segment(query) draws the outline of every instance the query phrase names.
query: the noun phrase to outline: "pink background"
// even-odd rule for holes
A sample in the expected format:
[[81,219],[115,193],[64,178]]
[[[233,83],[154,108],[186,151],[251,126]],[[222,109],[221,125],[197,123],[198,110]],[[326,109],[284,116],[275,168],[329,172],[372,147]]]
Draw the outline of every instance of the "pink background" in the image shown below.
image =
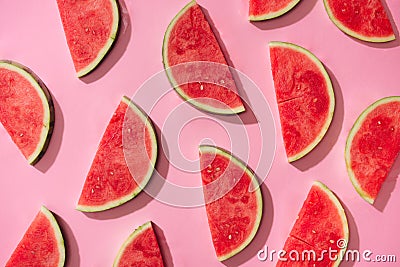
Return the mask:
[[[109,211],[86,215],[74,209],[97,146],[108,122],[122,95],[130,96],[152,75],[162,70],[161,47],[164,33],[170,21],[187,2],[183,0],[151,1],[124,0],[121,34],[114,48],[98,69],[83,79],[76,78],[59,17],[56,1],[48,1],[0,0],[0,58],[18,61],[34,70],[46,84],[54,96],[56,113],[55,131],[48,152],[34,168],[28,165],[3,128],[0,126],[0,166],[1,170],[0,189],[1,216],[0,225],[0,265],[4,265],[42,204],[57,214],[67,243],[67,266],[111,266],[120,246],[133,229],[151,219],[160,227],[157,231],[167,266],[274,266],[275,262],[259,262],[255,254],[266,245],[271,249],[280,250],[314,179],[318,179],[327,184],[340,198],[346,206],[350,227],[350,249],[370,249],[376,254],[394,254],[400,258],[400,231],[398,227],[400,192],[396,182],[400,167],[398,163],[385,184],[375,206],[371,206],[359,197],[348,178],[344,161],[344,146],[347,135],[353,123],[362,110],[379,98],[399,94],[400,54],[399,41],[383,44],[367,44],[347,36],[334,26],[325,12],[322,1],[304,0],[290,13],[275,20],[253,24],[247,21],[247,2],[243,0],[216,1],[199,0],[200,4],[207,9],[235,67],[250,77],[260,88],[270,104],[275,121],[279,122],[269,61],[268,42],[274,40],[294,42],[310,50],[327,66],[335,88],[337,106],[335,116],[330,129],[320,145],[306,157],[293,164],[287,164],[279,126],[276,122],[276,155],[270,172],[263,187],[265,210],[259,232],[251,244],[242,253],[220,264],[214,254],[204,208],[180,208],[163,204],[143,193],[127,204]],[[229,138],[214,124],[209,125],[207,121],[195,121],[193,127],[183,129],[179,142],[185,156],[196,160],[197,144],[202,138],[212,137],[217,145],[229,148]],[[196,179],[191,185],[200,183],[199,176],[180,172],[167,164],[166,159],[161,156],[158,167],[171,179],[178,177],[174,182]],[[260,138],[254,125],[248,124],[246,129],[251,137],[251,147],[255,152],[250,155],[249,166],[257,165],[259,154],[258,145]],[[387,0],[387,6],[391,10],[394,24],[400,26],[400,2],[393,0]],[[170,94],[162,111],[167,112],[182,102],[178,96]],[[162,126],[162,117],[154,113],[153,119],[158,126]],[[211,130],[199,137],[199,128]],[[354,266],[366,266],[364,261]],[[385,266],[371,263],[367,266]],[[342,266],[353,266],[349,263]]]

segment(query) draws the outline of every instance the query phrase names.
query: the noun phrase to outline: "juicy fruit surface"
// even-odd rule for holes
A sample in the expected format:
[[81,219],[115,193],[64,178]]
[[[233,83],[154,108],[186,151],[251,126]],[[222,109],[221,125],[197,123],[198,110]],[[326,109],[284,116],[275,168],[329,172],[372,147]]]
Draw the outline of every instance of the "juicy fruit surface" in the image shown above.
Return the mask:
[[56,235],[53,226],[43,212],[39,212],[33,221],[20,242],[5,267],[24,267],[28,266],[47,267],[56,267],[60,266],[60,261],[63,261],[61,254],[60,256]]
[[[142,183],[149,169],[153,168],[150,159],[154,157],[152,149],[153,145],[151,136],[149,130],[140,116],[132,111],[124,101],[121,101],[106,129],[87,177],[77,206],[97,206],[101,207],[127,196],[131,195],[137,191],[137,194],[141,189],[138,184]],[[127,165],[126,160],[133,160],[133,167]],[[129,135],[129,139],[123,139],[124,130]],[[124,123],[130,127],[124,127]],[[136,176],[134,178],[131,173]]]
[[164,266],[162,257],[157,240],[156,236],[150,222],[141,227],[143,227],[136,230],[140,232],[136,235],[134,234],[134,238],[127,244],[125,244],[121,255],[117,263],[114,264],[114,267],[124,267],[139,266],[160,267]]
[[26,158],[27,158],[35,152],[40,141],[44,122],[44,109],[42,101],[35,87],[22,75],[14,71],[0,67],[0,120],[14,142]]
[[333,104],[329,94],[329,89],[328,84],[319,67],[306,54],[291,48],[280,46],[270,46],[270,53],[272,70],[281,123],[282,132],[286,151],[288,158],[298,155],[317,139],[321,132],[323,132],[330,115],[330,109]]
[[84,1],[66,0],[57,0],[58,5],[67,41],[74,64],[77,73],[95,61],[98,55],[107,43],[113,31],[113,23],[119,18],[115,18],[113,12],[112,0],[88,0]]
[[[283,250],[287,253],[283,256],[287,261],[278,261],[276,266],[279,267],[323,267],[332,266],[332,263],[330,262],[328,257],[326,257],[319,259],[322,253],[322,250],[317,249],[302,241],[296,238],[292,237],[288,237],[286,241]],[[315,258],[313,253],[309,255],[307,251],[315,251]]]
[[[288,252],[295,247],[299,252],[307,248],[313,249],[316,253],[317,259],[320,257],[323,250],[329,251],[329,249],[339,251],[338,241],[343,239],[347,242],[348,234],[348,226],[343,209],[336,198],[325,186],[316,181],[312,187],[300,211],[297,219],[290,233],[284,249]],[[329,254],[325,254],[325,257],[316,264],[316,266],[333,266],[336,262],[329,259]],[[280,262],[277,266],[290,266]],[[314,266],[312,265],[301,265],[301,261],[298,266]],[[338,253],[333,253],[333,255],[338,255]]]
[[[242,107],[242,102],[240,98],[237,94],[237,89],[231,73],[228,68],[226,60],[215,36],[199,5],[194,4],[181,14],[170,31],[167,41],[167,55],[166,62],[171,69],[172,75],[182,91],[191,99],[202,98],[197,100],[202,103],[224,109]],[[210,66],[201,64],[186,66],[182,65],[174,68],[173,66],[184,63],[201,61],[214,62],[227,66],[225,67],[217,67],[217,73],[212,69],[206,69]],[[193,68],[197,69],[196,71],[203,74],[199,77],[191,77],[195,79],[200,78],[199,82],[192,82],[188,83],[186,78],[189,73],[193,73]],[[210,76],[218,76],[215,82],[201,82],[209,80]],[[211,98],[211,101],[206,100]]]
[[387,37],[394,34],[390,21],[380,0],[371,0],[367,1],[361,0],[325,0],[331,11],[334,17],[346,27],[362,36],[369,37]]
[[[209,225],[215,250],[218,258],[227,256],[234,251],[239,249],[244,244],[251,241],[252,235],[257,229],[260,221],[262,201],[261,196],[260,189],[250,192],[254,185],[253,177],[243,170],[243,167],[233,164],[231,160],[225,155],[206,152],[201,152],[200,160],[203,188]],[[219,195],[221,191],[228,192],[220,198]]]
[[298,2],[295,0],[282,0],[284,1],[278,0],[250,0],[249,5],[249,15],[254,16],[261,16],[277,12],[284,9],[289,5],[294,2]]
[[363,121],[362,124],[351,142],[349,167],[350,167],[359,185],[361,190],[368,198],[373,199],[377,197],[379,191],[400,151],[400,100],[387,103],[378,106],[369,113]]

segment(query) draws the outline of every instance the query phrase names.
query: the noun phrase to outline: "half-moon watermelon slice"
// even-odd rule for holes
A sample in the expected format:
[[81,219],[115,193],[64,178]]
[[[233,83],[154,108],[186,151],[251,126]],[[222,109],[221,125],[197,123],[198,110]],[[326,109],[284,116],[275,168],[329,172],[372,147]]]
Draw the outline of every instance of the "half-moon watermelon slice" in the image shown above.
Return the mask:
[[335,100],[333,88],[328,74],[323,65],[312,53],[305,49],[294,44],[281,42],[272,42],[269,44],[270,50],[271,66],[280,117],[283,138],[288,161],[292,162],[304,156],[312,150],[323,138],[329,127],[333,117],[335,105]]
[[44,154],[49,144],[53,130],[54,122],[54,109],[51,96],[47,88],[41,80],[28,68],[18,63],[10,61],[0,61],[0,121],[7,131],[13,141],[31,165],[35,164]]
[[64,266],[65,256],[65,250],[63,237],[56,220],[51,212],[43,206],[39,212],[24,235],[22,239],[6,264],[6,267],[24,267],[28,266],[43,267],[60,267]]
[[286,13],[296,6],[301,0],[249,0],[249,21],[260,21],[275,18],[280,16]]
[[162,257],[157,239],[152,226],[152,222],[147,222],[135,230],[128,238],[124,243],[121,248],[114,262],[113,266],[116,267],[141,266],[162,267],[164,266]]
[[381,0],[371,0],[367,1],[357,0],[324,0],[325,9],[333,23],[342,31],[351,36],[364,41],[373,42],[386,42],[394,40],[395,38],[394,32],[390,21]]
[[57,2],[67,42],[75,68],[78,77],[82,77],[92,71],[101,61],[110,49],[117,35],[119,23],[119,12],[116,0],[87,0],[83,1],[67,0],[57,0]]
[[[287,261],[279,261],[277,266],[315,266],[322,267],[339,266],[341,257],[346,249],[348,242],[349,234],[347,218],[343,208],[340,202],[334,194],[325,185],[320,182],[314,182],[302,207],[286,242],[284,248],[288,255],[284,255]],[[301,259],[304,250],[311,250],[315,252],[315,259],[313,255],[308,259]],[[299,259],[289,253],[293,250],[297,251],[299,255]],[[332,254],[330,258],[330,250]],[[333,259],[336,255],[336,260]]]
[[233,77],[223,53],[217,40],[201,8],[195,1],[190,1],[175,17],[169,25],[165,33],[162,52],[163,56],[163,61],[167,76],[178,94],[185,100],[197,108],[210,112],[220,114],[231,114],[243,112],[245,109],[241,100],[237,93],[237,88]]
[[94,212],[109,209],[120,205],[134,198],[147,184],[153,172],[157,156],[157,142],[155,132],[149,117],[138,107],[131,102],[125,95],[114,113],[101,141],[83,187],[81,195],[78,202],[77,209],[86,212]]
[[371,105],[359,116],[351,130],[347,139],[345,153],[345,157],[348,174],[355,188],[362,198],[371,204],[373,204],[383,183],[388,175],[391,168],[400,152],[400,96],[394,96],[381,99]]
[[255,174],[242,162],[223,149],[212,146],[200,146],[200,161],[203,189],[206,205],[206,209],[212,240],[218,260],[221,261],[228,259],[241,251],[250,243],[256,234],[259,227],[262,215],[262,209],[263,203],[261,191]]

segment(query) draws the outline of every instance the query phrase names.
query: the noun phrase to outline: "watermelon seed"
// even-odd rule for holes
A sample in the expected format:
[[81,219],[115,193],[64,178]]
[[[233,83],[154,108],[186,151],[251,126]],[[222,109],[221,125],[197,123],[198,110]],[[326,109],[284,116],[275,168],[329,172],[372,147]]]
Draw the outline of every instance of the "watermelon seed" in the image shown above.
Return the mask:
[[22,137],[25,135],[22,133],[21,132],[19,136]]
[[92,187],[91,191],[92,195],[94,193],[94,189]]
[[220,171],[220,167],[218,167],[214,170],[219,171]]
[[378,147],[378,150],[382,150],[382,147]]
[[111,170],[110,173],[110,175],[113,175],[114,174]]
[[333,244],[334,242],[335,241],[331,239],[330,242],[331,243]]
[[225,82],[223,79],[219,82],[222,84],[226,83]]
[[200,90],[203,90],[204,88],[202,84],[200,82]]
[[381,121],[378,121],[377,124],[380,125],[381,125]]
[[85,28],[85,32],[89,32],[89,28]]
[[228,239],[231,240],[232,239],[232,235],[230,234],[229,234]]
[[312,230],[312,233],[315,234],[316,234],[316,231]]

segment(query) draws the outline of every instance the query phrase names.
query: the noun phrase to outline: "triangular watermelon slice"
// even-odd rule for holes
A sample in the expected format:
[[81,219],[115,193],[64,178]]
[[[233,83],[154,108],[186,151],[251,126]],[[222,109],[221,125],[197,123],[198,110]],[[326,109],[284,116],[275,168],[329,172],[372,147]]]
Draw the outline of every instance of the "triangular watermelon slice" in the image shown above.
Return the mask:
[[[284,256],[289,261],[279,261],[277,266],[315,266],[322,267],[339,266],[341,257],[346,249],[348,242],[349,234],[347,218],[343,208],[340,202],[337,198],[325,185],[320,182],[314,182],[300,211],[297,219],[290,233],[283,250],[289,253],[293,250],[299,251],[300,258],[304,250],[311,250],[315,252],[315,259],[313,255],[303,263],[301,258],[298,259],[289,254]],[[331,251],[332,259],[330,257],[329,251]],[[333,260],[336,255],[337,259]]]
[[324,0],[324,4],[329,17],[338,28],[347,34],[358,39],[370,42],[386,42],[394,40],[395,38],[394,32],[390,21],[381,0],[370,0],[366,1],[354,0]]
[[54,122],[54,109],[51,96],[47,88],[41,80],[28,68],[18,63],[10,61],[0,61],[0,120],[14,142],[28,161],[32,165],[39,161],[44,154],[49,144],[53,130]]
[[223,149],[212,146],[200,146],[200,164],[204,195],[206,203],[206,208],[210,230],[214,247],[218,260],[223,261],[235,255],[244,249],[252,240],[256,234],[259,227],[262,215],[263,203],[261,191],[255,174],[242,162]]
[[237,93],[237,88],[223,53],[217,40],[201,8],[195,1],[190,1],[175,17],[169,25],[165,33],[162,52],[164,65],[168,78],[178,94],[185,100],[197,108],[210,112],[220,114],[231,114],[243,112],[245,109],[241,100]]
[[281,124],[282,133],[287,157],[289,162],[294,161],[304,156],[312,150],[321,140],[327,131],[332,120],[335,106],[335,99],[332,84],[328,74],[323,65],[312,53],[305,49],[294,44],[281,42],[271,42],[269,45],[272,71]]
[[164,266],[162,257],[157,239],[152,226],[152,222],[147,222],[135,230],[128,238],[124,243],[121,248],[114,262],[113,267],[143,266],[160,267]]
[[249,0],[249,21],[260,21],[275,18],[280,16],[286,13],[296,6],[301,0]]
[[87,0],[83,1],[61,0],[57,0],[57,2],[67,42],[75,68],[78,77],[82,77],[92,71],[101,61],[110,49],[117,35],[119,23],[119,14],[118,5],[116,0]]
[[87,212],[94,212],[109,209],[120,205],[134,198],[147,184],[153,172],[157,156],[157,142],[155,132],[149,117],[138,107],[131,102],[125,95],[114,113],[101,141],[87,177],[76,209]]
[[6,267],[25,267],[29,266],[42,267],[60,267],[64,266],[65,256],[65,248],[62,234],[56,220],[50,211],[43,206],[39,212],[24,235],[22,239],[6,264]]
[[354,186],[361,197],[371,204],[373,204],[383,183],[387,177],[391,168],[400,152],[400,96],[394,96],[381,99],[371,105],[359,116],[351,130],[347,139],[345,153],[346,164],[349,176]]

